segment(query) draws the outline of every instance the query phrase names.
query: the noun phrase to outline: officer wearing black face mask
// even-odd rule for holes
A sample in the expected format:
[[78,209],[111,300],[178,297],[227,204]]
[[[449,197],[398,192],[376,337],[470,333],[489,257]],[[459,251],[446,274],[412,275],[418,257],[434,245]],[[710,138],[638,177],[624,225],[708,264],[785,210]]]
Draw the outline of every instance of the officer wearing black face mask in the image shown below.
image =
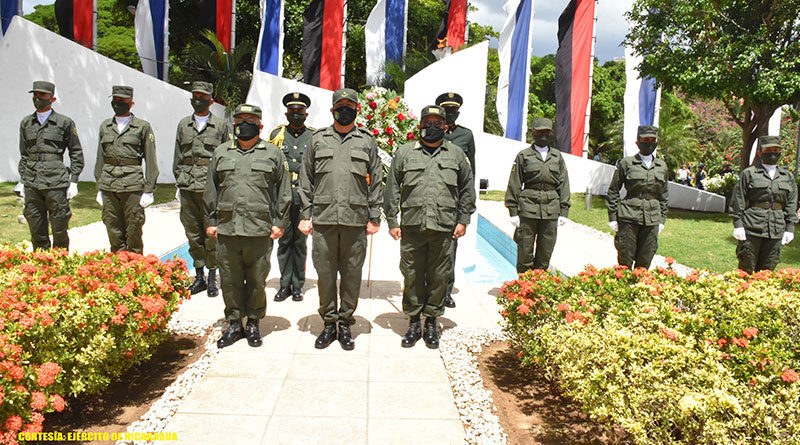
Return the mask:
[[[195,278],[190,287],[191,295],[206,290],[209,297],[216,297],[219,292],[216,275],[217,269],[216,247],[217,239],[206,236],[204,220],[205,212],[203,198],[210,159],[217,146],[232,139],[232,132],[230,126],[224,119],[211,113],[209,108],[214,102],[213,95],[213,84],[206,82],[198,81],[191,84],[192,97],[190,103],[195,113],[182,119],[177,127],[173,164],[173,171],[178,189],[176,197],[180,202],[180,218],[189,242],[189,252],[193,260],[196,273]],[[204,271],[205,266],[210,270],[206,282]]]
[[281,274],[279,292],[274,296],[275,301],[283,301],[291,295],[293,301],[302,301],[305,278],[305,269],[307,254],[307,236],[299,231],[298,225],[300,221],[300,199],[298,189],[302,157],[311,140],[314,129],[306,126],[305,122],[308,115],[307,109],[311,103],[310,98],[303,93],[293,92],[284,96],[282,102],[286,109],[286,117],[289,125],[280,125],[271,132],[269,141],[281,149],[288,163],[291,181],[292,195],[292,204],[290,208],[290,224],[278,243],[277,257]]

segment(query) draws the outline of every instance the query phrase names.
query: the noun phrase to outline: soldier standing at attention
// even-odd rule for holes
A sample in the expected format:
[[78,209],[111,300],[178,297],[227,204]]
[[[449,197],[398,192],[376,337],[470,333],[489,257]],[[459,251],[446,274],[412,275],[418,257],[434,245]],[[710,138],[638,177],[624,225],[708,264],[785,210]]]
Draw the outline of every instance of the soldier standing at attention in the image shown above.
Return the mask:
[[287,110],[285,114],[289,125],[282,125],[274,129],[270,135],[270,142],[282,149],[284,155],[288,162],[291,182],[292,202],[290,209],[290,223],[283,237],[279,238],[277,255],[281,275],[279,292],[274,296],[275,301],[283,301],[291,295],[293,301],[303,301],[303,288],[305,281],[305,269],[307,253],[307,236],[301,232],[298,227],[300,220],[300,199],[298,189],[302,157],[311,140],[314,129],[305,126],[305,121],[308,115],[307,110],[311,102],[307,95],[297,92],[284,95],[282,101]]
[[547,269],[556,243],[558,227],[566,223],[570,206],[570,191],[568,174],[565,163],[560,151],[551,149],[550,145],[553,134],[551,120],[543,118],[533,120],[534,144],[518,153],[512,166],[505,198],[505,205],[509,210],[511,217],[511,224],[516,227],[514,238],[517,244],[517,272],[522,273],[530,269]]
[[[324,327],[314,346],[319,349],[325,348],[337,338],[344,350],[352,350],[355,344],[349,327],[356,322],[353,315],[358,303],[362,269],[366,254],[367,236],[377,232],[380,224],[380,203],[383,172],[377,152],[377,142],[371,133],[355,126],[358,96],[354,90],[345,88],[334,91],[332,112],[334,120],[333,126],[315,131],[303,157],[300,179],[302,204],[299,227],[300,231],[307,235],[314,233],[312,243],[312,260],[317,271],[320,302],[319,312],[324,322]],[[339,300],[337,305],[337,276],[340,276]]]
[[[452,92],[448,92],[438,96],[435,102],[437,106],[443,107],[445,114],[445,118],[448,128],[445,134],[444,139],[463,149],[469,161],[474,179],[475,176],[475,144],[473,134],[471,130],[455,123],[459,115],[459,111],[460,107],[463,103],[463,99],[459,94]],[[457,239],[452,245],[453,268],[448,283],[444,303],[446,307],[453,308],[456,306],[451,294],[454,287],[455,279],[455,268],[457,245]]]
[[[51,245],[48,226],[48,220],[52,228],[53,240],[52,247],[69,249],[68,225],[71,214],[69,202],[78,192],[78,180],[84,166],[82,149],[75,124],[70,118],[54,111],[51,105],[56,101],[54,84],[46,81],[35,81],[29,93],[33,93],[33,102],[36,112],[26,116],[21,120],[19,145],[20,151],[19,173],[23,186],[21,194],[24,199],[24,215],[29,225],[33,249],[49,249]],[[63,156],[68,149],[71,163],[69,169],[64,165]]]
[[[97,182],[98,191],[96,200],[102,207],[102,219],[107,229],[112,253],[122,250],[143,254],[142,230],[145,220],[144,208],[152,204],[158,171],[156,156],[155,137],[149,123],[134,116],[130,110],[134,104],[132,86],[112,86],[112,105],[114,116],[103,121],[99,129],[99,140],[94,174]],[[146,165],[144,172],[141,166],[143,159]]]
[[[617,169],[610,184],[606,200],[609,217],[609,226],[616,232],[615,243],[618,253],[618,263],[632,269],[640,267],[649,268],[658,247],[658,236],[665,225],[668,201],[668,176],[669,170],[665,162],[653,155],[657,145],[658,128],[653,126],[638,126],[637,143],[639,154],[624,158],[617,163]],[[620,199],[620,190],[623,185],[627,191],[624,199]]]
[[[274,239],[280,238],[288,224],[288,212],[291,196],[287,163],[279,148],[259,138],[262,113],[260,107],[243,104],[235,108],[234,115],[234,133],[237,139],[222,144],[215,150],[209,167],[204,200],[207,217],[207,235],[218,238],[218,255],[225,312],[228,325],[217,343],[218,348],[225,348],[245,336],[251,348],[262,345],[258,322],[266,313],[266,281],[270,267],[270,257]],[[242,318],[247,318],[246,326],[242,330]]]
[[[223,118],[213,115],[210,111],[210,107],[213,102],[213,84],[197,81],[192,84],[192,98],[190,102],[195,112],[181,120],[177,127],[173,167],[173,171],[178,189],[176,196],[180,202],[180,219],[184,227],[189,244],[189,252],[192,258],[196,272],[195,278],[189,288],[192,296],[206,289],[208,297],[216,297],[219,292],[216,277],[217,266],[216,249],[217,239],[206,235],[204,220],[205,214],[203,199],[210,160],[217,146],[232,139],[232,133],[228,124]],[[208,281],[205,280],[204,267],[208,267],[209,271]]]
[[778,167],[782,149],[779,136],[761,136],[759,140],[760,150],[760,162],[743,170],[732,194],[730,210],[734,225],[733,235],[739,242],[736,252],[739,261],[738,268],[749,273],[762,270],[774,270],[780,259],[782,245],[786,245],[794,239],[794,226],[798,220],[797,211],[797,187],[792,174],[784,167]]
[[[454,259],[450,253],[452,242],[464,234],[476,207],[472,172],[466,156],[461,148],[443,139],[447,127],[442,107],[428,106],[421,111],[420,141],[406,143],[396,152],[389,175],[385,192],[384,207],[391,235],[396,240],[401,240],[401,252],[400,269],[404,277],[403,310],[410,317],[409,327],[401,342],[402,347],[412,347],[422,336],[428,348],[439,348],[439,336],[436,318],[444,313],[444,298]],[[420,314],[425,314],[424,337],[420,326]],[[398,223],[397,216],[402,210],[402,222]]]

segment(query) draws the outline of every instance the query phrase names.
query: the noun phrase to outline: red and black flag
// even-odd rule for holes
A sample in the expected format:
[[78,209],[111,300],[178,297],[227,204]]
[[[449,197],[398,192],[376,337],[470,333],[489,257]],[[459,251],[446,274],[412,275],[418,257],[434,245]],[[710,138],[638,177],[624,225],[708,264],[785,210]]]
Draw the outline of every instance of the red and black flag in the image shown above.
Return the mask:
[[331,90],[339,89],[342,85],[342,60],[345,0],[312,0],[303,13],[303,35],[302,46],[303,77],[305,83]]
[[592,49],[595,21],[595,0],[571,0],[559,18],[558,39],[559,45],[556,55],[556,73],[555,77],[556,99],[556,132],[558,150],[578,156],[583,155],[591,91],[591,73],[593,61]]
[[90,49],[94,48],[95,42],[95,0],[55,0],[55,13],[60,35],[76,42]]
[[231,52],[232,34],[233,0],[200,0],[198,3],[198,24],[201,29],[208,29],[215,32],[216,36],[226,51]]
[[452,47],[452,51],[455,51],[464,44],[465,40],[468,4],[468,0],[446,0],[445,12],[439,29],[436,38],[436,47],[443,48],[448,46]]

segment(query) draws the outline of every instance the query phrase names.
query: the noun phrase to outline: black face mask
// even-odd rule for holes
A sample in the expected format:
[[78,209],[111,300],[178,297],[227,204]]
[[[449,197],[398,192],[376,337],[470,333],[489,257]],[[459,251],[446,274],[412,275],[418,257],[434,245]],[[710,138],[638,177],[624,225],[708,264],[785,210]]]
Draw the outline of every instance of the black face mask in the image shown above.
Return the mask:
[[550,140],[550,135],[543,135],[539,134],[541,135],[534,135],[534,144],[537,146],[541,147],[545,147],[549,146]]
[[448,125],[452,126],[455,122],[458,117],[459,117],[460,113],[457,109],[445,109],[445,120]]
[[292,113],[287,113],[287,119],[289,123],[292,127],[298,128],[303,126],[306,119],[306,113],[301,113],[294,112]]
[[348,107],[339,107],[334,109],[333,110],[333,117],[340,125],[347,126],[353,123],[356,117],[356,109]]
[[638,147],[639,145],[639,152],[643,155],[648,156],[652,154],[655,150],[657,147],[657,142],[639,142]]
[[260,132],[260,129],[258,124],[247,122],[242,122],[234,125],[234,133],[238,139],[248,141],[258,136]]
[[51,104],[50,100],[49,99],[45,99],[38,97],[33,97],[33,103],[36,110],[41,110],[45,108]]
[[433,126],[429,126],[425,127],[420,127],[420,135],[422,139],[426,142],[431,143],[435,143],[443,139],[444,135],[444,129]]
[[780,159],[782,152],[766,152],[762,154],[761,158],[762,160],[762,164],[773,165],[777,165]]
[[120,116],[126,115],[129,111],[131,107],[130,103],[121,101],[111,101],[111,105],[114,111],[115,115]]
[[191,98],[191,105],[196,113],[202,113],[208,110],[210,106],[210,99],[195,98]]

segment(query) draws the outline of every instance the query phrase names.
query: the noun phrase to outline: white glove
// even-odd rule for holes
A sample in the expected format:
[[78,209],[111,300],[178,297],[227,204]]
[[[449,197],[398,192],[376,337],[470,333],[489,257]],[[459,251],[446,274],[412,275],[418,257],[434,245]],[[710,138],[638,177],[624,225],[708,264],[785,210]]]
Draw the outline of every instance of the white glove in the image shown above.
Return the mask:
[[739,228],[735,228],[733,232],[733,237],[737,240],[742,241],[746,240],[746,233],[745,228],[741,227]]
[[782,241],[782,245],[785,245],[791,242],[794,238],[794,233],[792,232],[784,232]]
[[618,226],[618,222],[616,221],[610,221],[608,224],[609,227],[615,232],[617,232],[619,228]]
[[180,191],[179,187],[176,191],[175,198],[176,200],[180,201]]
[[66,197],[69,201],[70,200],[78,194],[78,184],[76,183],[70,183],[66,193]]
[[520,220],[519,216],[512,216],[511,215],[510,220],[511,225],[518,228],[520,225]]
[[21,197],[24,198],[24,184],[20,182],[18,182],[13,189],[13,191]]
[[664,224],[659,224],[659,226],[658,233],[660,234],[663,230],[665,226]]
[[144,208],[148,207],[150,205],[154,202],[154,197],[152,193],[143,193],[140,199],[140,206]]
[[103,206],[103,195],[102,191],[98,191],[97,195],[96,196],[96,202],[101,206]]
[[558,226],[562,226],[565,225],[568,220],[568,218],[560,216],[558,218]]

